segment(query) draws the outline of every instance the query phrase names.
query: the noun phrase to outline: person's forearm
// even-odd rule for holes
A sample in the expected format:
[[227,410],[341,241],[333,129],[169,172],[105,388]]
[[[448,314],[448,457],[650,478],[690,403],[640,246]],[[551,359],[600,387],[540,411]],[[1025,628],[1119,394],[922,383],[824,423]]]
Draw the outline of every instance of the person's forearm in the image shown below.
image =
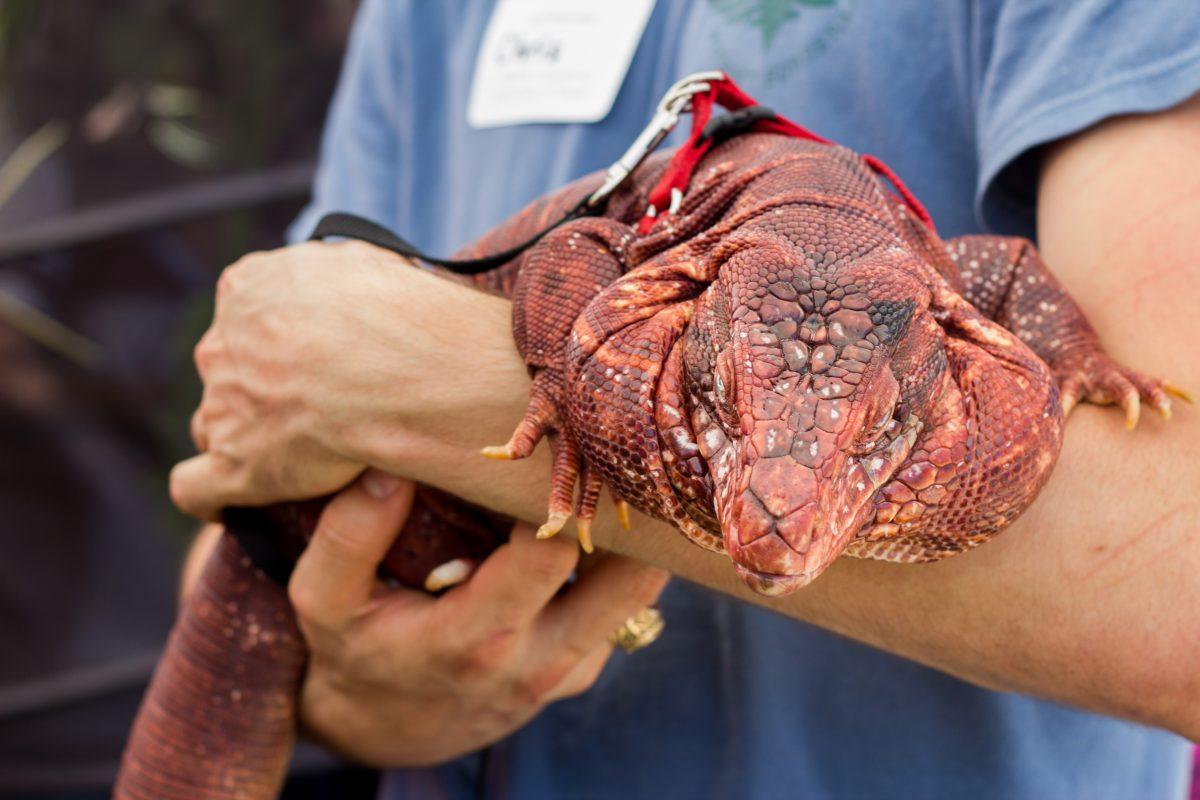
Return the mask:
[[[934,565],[904,566],[843,559],[810,587],[782,600],[758,597],[742,586],[727,560],[694,547],[664,524],[636,517],[634,533],[619,533],[611,513],[602,513],[593,532],[598,544],[666,567],[674,573],[987,686],[1036,694],[1169,727],[1194,738],[1200,736],[1200,713],[1194,667],[1200,655],[1195,619],[1200,603],[1200,552],[1188,544],[1200,524],[1200,472],[1194,455],[1200,440],[1197,412],[1187,409],[1169,426],[1147,414],[1136,434],[1125,432],[1117,415],[1085,406],[1074,412],[1056,474],[1033,507],[996,540],[973,552]],[[1089,312],[1113,353],[1150,374],[1165,374],[1189,388],[1199,385],[1196,326],[1190,315],[1197,293],[1196,262],[1200,256],[1186,226],[1200,216],[1195,181],[1177,161],[1162,169],[1115,170],[1107,148],[1118,147],[1123,164],[1162,156],[1163,141],[1138,149],[1148,121],[1086,135],[1052,159],[1042,191],[1042,243],[1047,258]],[[432,287],[432,300],[471,324],[453,337],[436,337],[445,365],[435,396],[418,398],[394,438],[381,430],[371,450],[389,453],[390,467],[517,517],[540,522],[546,507],[548,463],[545,447],[526,463],[489,463],[477,457],[479,446],[504,442],[525,406],[528,380],[510,337],[506,303],[456,286]],[[1089,174],[1089,164],[1109,165]]]
[[[1196,422],[1183,419],[1173,431],[1155,418],[1131,435],[1117,416],[1084,406],[1075,413],[1055,477],[1032,508],[998,539],[975,551],[932,565],[895,565],[842,558],[815,584],[782,600],[758,596],[743,585],[726,559],[695,547],[669,525],[638,515],[629,534],[620,530],[610,509],[603,508],[592,533],[598,545],[665,567],[677,575],[993,688],[1031,692],[1103,711],[1166,724],[1179,696],[1169,687],[1194,661],[1200,641],[1184,642],[1167,630],[1187,634],[1200,602],[1195,560],[1185,544],[1200,522],[1200,501],[1187,495],[1195,489],[1194,436],[1179,435]],[[460,353],[444,397],[426,398],[442,409],[441,438],[424,437],[419,448],[398,444],[390,467],[519,518],[540,523],[545,514],[549,465],[545,447],[525,462],[486,462],[478,456],[479,444],[503,442],[524,407],[528,385],[519,358],[505,346]],[[469,399],[475,392],[490,405],[506,397],[508,412],[471,413]],[[494,370],[486,390],[461,378],[487,364]],[[501,384],[496,363],[504,358],[515,366]],[[507,333],[504,321],[492,333]]]

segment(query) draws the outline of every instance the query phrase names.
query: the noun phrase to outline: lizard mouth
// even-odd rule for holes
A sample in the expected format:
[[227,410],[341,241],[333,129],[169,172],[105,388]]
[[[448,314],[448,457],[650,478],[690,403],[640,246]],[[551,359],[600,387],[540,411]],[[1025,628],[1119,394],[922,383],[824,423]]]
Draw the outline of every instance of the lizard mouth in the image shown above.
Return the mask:
[[806,575],[790,575],[762,572],[748,568],[738,564],[736,568],[740,578],[751,588],[758,593],[767,596],[784,596],[810,583],[813,577]]

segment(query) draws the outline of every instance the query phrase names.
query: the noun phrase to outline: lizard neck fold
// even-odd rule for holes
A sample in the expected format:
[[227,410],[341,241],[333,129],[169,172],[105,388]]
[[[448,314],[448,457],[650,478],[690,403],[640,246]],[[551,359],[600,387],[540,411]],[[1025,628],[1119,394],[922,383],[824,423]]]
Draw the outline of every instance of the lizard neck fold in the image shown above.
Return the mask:
[[664,512],[694,542],[714,552],[724,552],[724,545],[714,511],[713,498],[714,484],[701,445],[696,436],[693,417],[697,412],[687,393],[684,381],[683,361],[686,335],[682,335],[673,343],[656,387],[654,413],[665,477],[672,494],[664,501]]

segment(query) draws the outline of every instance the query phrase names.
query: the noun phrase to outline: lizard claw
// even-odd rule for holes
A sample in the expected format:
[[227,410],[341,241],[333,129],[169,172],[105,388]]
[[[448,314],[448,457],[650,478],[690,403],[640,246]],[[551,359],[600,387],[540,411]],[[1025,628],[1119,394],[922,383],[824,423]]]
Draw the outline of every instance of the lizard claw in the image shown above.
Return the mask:
[[1140,418],[1140,398],[1136,388],[1130,387],[1122,395],[1117,402],[1123,410],[1125,415],[1125,427],[1129,430],[1135,429]]
[[539,441],[555,432],[557,425],[557,412],[556,399],[560,393],[559,387],[561,380],[556,371],[542,369],[534,378],[530,399],[523,416],[507,443],[500,446],[489,446],[482,449],[479,454],[487,458],[501,460],[523,459],[532,454]]
[[577,528],[577,538],[582,549],[585,553],[590,554],[594,552],[594,545],[591,536],[592,519],[577,518],[576,526]]
[[1118,364],[1102,352],[1093,352],[1065,366],[1060,366],[1054,371],[1060,376],[1060,393],[1064,418],[1081,399],[1099,405],[1115,404],[1123,410],[1125,428],[1133,430],[1139,423],[1143,401],[1166,421],[1172,419],[1171,394],[1188,402],[1192,401],[1191,395],[1168,381],[1148,377]]
[[570,515],[565,512],[552,512],[545,523],[540,526],[536,533],[536,538],[542,540],[551,538],[561,531]]
[[579,478],[580,489],[575,506],[575,514],[577,522],[577,534],[580,545],[585,553],[592,553],[594,549],[591,537],[591,527],[595,515],[597,504],[603,485],[600,475],[586,460],[580,459]]
[[626,501],[617,499],[614,503],[619,524],[623,530],[628,531],[632,530],[630,515],[630,506]]
[[537,538],[542,539],[550,538],[560,531],[571,514],[573,506],[574,490],[580,473],[580,461],[577,444],[570,434],[551,435],[550,442],[552,451],[551,484],[547,522],[542,525],[537,534]]
[[1174,417],[1169,399],[1161,402],[1156,400],[1151,402],[1151,406],[1160,416],[1165,421],[1170,421]]
[[1195,405],[1195,397],[1189,392],[1170,381],[1161,381],[1161,387],[1165,392],[1178,398],[1191,405]]

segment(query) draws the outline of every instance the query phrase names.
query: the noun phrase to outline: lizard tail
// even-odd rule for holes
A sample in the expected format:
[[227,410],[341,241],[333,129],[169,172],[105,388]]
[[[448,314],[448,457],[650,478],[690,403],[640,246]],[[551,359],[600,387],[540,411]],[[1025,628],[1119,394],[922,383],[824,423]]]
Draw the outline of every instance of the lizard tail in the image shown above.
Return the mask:
[[255,799],[277,797],[285,775],[297,721],[297,695],[308,655],[284,589],[256,569],[233,536],[225,534],[185,602],[135,722],[114,791],[117,800],[204,800],[233,797]]

